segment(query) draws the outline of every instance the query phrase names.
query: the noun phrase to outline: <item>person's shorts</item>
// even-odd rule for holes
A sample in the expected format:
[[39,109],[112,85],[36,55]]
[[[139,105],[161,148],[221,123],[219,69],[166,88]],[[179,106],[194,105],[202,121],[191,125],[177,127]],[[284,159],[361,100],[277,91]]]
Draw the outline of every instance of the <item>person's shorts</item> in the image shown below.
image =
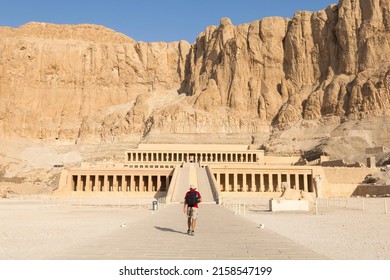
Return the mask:
[[187,207],[187,216],[188,218],[197,219],[199,210],[197,209],[199,208],[193,207]]

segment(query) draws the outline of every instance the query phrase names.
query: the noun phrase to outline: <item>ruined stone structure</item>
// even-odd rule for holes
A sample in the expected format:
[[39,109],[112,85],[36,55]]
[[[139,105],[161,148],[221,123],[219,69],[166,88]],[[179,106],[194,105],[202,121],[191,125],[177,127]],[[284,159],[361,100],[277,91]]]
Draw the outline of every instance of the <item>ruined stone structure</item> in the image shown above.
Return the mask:
[[144,144],[135,149],[127,150],[124,155],[125,160],[121,162],[85,164],[78,168],[73,168],[63,172],[60,187],[60,192],[76,195],[87,195],[93,193],[121,193],[121,195],[166,197],[170,201],[181,201],[182,195],[188,188],[189,184],[194,184],[204,194],[204,201],[217,201],[222,197],[231,195],[279,197],[285,187],[310,193],[317,196],[332,195],[347,195],[353,192],[357,185],[372,169],[364,167],[326,167],[319,165],[294,165],[297,157],[277,157],[265,156],[263,150],[251,150],[245,145],[160,145]]

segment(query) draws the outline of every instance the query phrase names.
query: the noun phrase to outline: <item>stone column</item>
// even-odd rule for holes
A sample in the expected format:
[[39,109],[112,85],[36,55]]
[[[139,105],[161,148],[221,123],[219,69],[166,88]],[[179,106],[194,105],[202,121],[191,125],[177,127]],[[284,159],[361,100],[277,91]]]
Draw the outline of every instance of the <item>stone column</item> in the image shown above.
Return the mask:
[[225,188],[227,192],[230,192],[229,179],[229,173],[226,173],[225,178],[226,176],[225,181],[226,187]]
[[307,192],[308,192],[308,174],[304,174],[303,177],[304,175],[303,181],[304,179],[304,191]]
[[291,174],[289,173],[286,175],[287,179],[287,184],[288,188],[290,188],[291,190],[292,185],[291,187],[291,182],[290,178]]
[[102,185],[102,190],[105,192],[109,190],[108,175],[104,175],[103,186]]
[[130,184],[129,188],[130,186],[129,191],[131,192],[135,191],[135,180],[134,175],[130,175]]
[[314,185],[316,193],[316,197],[322,197],[322,179],[320,175],[315,175],[313,181],[314,181]]
[[77,178],[75,187],[75,191],[80,191],[81,189],[81,175],[77,175]]
[[235,171],[233,174],[233,191],[236,192],[237,192],[237,174]]
[[169,189],[170,179],[169,180],[169,175],[167,175],[166,178],[166,185],[167,191]]
[[140,191],[145,192],[147,187],[147,185],[145,183],[144,178],[145,180],[144,176],[146,175],[141,175],[140,178],[141,179],[140,182]]
[[125,180],[124,182],[124,186],[123,186],[125,191],[128,192],[130,192],[130,178],[132,177],[128,176],[124,176]]
[[299,174],[295,174],[295,190],[299,190]]
[[[256,192],[257,188],[256,190],[256,185],[255,174],[253,173],[251,173],[251,190],[252,192]],[[260,186],[259,187],[260,189]]]
[[121,190],[122,192],[127,190],[127,188],[126,179],[125,181],[126,177],[125,175],[122,175],[121,184],[121,188],[122,188]]
[[90,182],[89,184],[90,176],[91,175],[86,175],[85,178],[86,178],[85,181],[85,191],[90,191],[89,186],[90,188]]
[[277,176],[278,183],[276,184],[278,184],[277,187],[277,192],[281,192],[282,178],[280,177],[282,177],[281,173],[278,173]]
[[161,184],[162,186],[161,181],[161,175],[159,175],[157,176],[156,191],[159,191],[161,188]]
[[265,174],[263,173],[259,175],[260,185],[260,192],[265,192],[265,182],[264,178]]
[[271,192],[274,192],[273,179],[273,175],[271,172],[269,175],[269,187]]
[[100,191],[99,184],[99,175],[97,175],[99,174],[95,175],[95,184],[94,182],[95,187],[95,191]]
[[243,178],[243,183],[242,181],[243,187],[243,192],[247,192],[248,188],[247,190],[248,186],[247,188],[246,175],[248,174],[244,173],[242,174]]
[[89,183],[89,191],[93,192],[91,191],[94,191],[92,189],[94,186],[94,181],[90,180],[93,179],[90,177],[95,176],[96,179],[96,175],[89,175],[87,179]]
[[121,179],[119,180],[119,176],[121,175],[116,175],[115,178],[116,176],[115,182],[116,190],[119,191],[117,192],[122,191],[122,180],[123,176],[120,177]]
[[149,192],[153,191],[152,189],[153,185],[152,176],[150,175],[148,175],[148,182],[147,191]]
[[117,175],[113,175],[112,177],[113,179],[112,186],[112,190],[113,192],[118,190],[117,177]]

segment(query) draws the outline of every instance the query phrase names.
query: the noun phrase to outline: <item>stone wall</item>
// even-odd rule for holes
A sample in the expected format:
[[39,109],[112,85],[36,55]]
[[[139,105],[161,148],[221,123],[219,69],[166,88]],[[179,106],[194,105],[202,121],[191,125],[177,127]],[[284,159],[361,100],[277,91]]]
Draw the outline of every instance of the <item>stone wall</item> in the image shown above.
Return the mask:
[[351,196],[362,182],[367,175],[377,170],[376,169],[366,168],[360,168],[338,167],[325,167],[317,169],[318,173],[323,175],[323,197],[347,197]]
[[390,185],[375,185],[361,184],[357,186],[353,193],[354,196],[364,196],[368,194],[368,195],[373,196],[373,195],[378,196],[386,195],[389,196],[390,194]]

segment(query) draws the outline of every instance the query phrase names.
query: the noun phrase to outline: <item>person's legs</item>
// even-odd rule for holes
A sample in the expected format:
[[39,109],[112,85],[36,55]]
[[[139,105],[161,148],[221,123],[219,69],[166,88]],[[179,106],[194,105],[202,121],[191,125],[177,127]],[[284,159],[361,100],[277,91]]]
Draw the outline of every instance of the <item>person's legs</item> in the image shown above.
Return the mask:
[[190,221],[192,220],[191,217],[188,217],[188,222],[187,220],[188,228],[188,232],[191,231],[192,222]]
[[193,235],[195,230],[196,224],[196,223],[198,215],[198,208],[193,208],[191,217],[191,221],[192,233]]
[[194,232],[195,231],[196,223],[196,218],[193,218],[191,222],[192,226],[192,231]]
[[189,207],[187,209],[187,222],[188,228],[187,233],[190,234],[191,232],[192,220],[191,216],[192,218],[192,209],[193,208]]

